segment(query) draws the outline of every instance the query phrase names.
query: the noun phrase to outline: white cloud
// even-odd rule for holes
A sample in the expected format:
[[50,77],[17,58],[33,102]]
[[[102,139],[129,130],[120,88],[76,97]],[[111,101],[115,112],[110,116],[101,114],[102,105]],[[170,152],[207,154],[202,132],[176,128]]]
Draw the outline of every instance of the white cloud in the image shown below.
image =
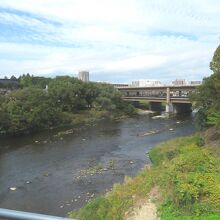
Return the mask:
[[108,63],[103,67],[107,70],[112,71],[121,71],[119,70],[127,71],[131,71],[135,70],[144,69],[144,68],[149,69],[160,66],[166,62],[166,57],[160,56],[155,56],[149,55],[151,56],[138,56],[129,58],[122,60],[117,61],[109,63]]
[[21,10],[26,10],[30,12],[40,14],[49,17],[57,18],[59,20],[65,20],[68,22],[74,21],[82,23],[100,22],[101,23],[106,22],[110,23],[119,22],[126,24],[130,22],[134,22],[139,21],[140,17],[140,13],[136,10],[138,6],[137,2],[133,0],[119,0],[121,1],[114,0],[108,1],[110,0],[61,0],[37,0],[39,1],[31,0],[27,1],[23,0],[18,1],[14,0],[9,1],[5,0],[1,0],[1,5],[8,7],[12,7]]
[[[16,35],[13,39],[13,42],[0,36],[0,73],[7,74],[28,72],[40,75],[54,73],[59,71],[76,72],[80,69],[88,69],[93,72],[95,77],[103,77],[117,79],[116,72],[123,72],[124,81],[126,81],[126,72],[142,72],[142,78],[149,77],[154,73],[154,78],[165,80],[170,77],[180,76],[192,78],[198,78],[210,74],[208,64],[219,41],[220,19],[218,0],[186,0],[182,1],[168,0],[149,1],[141,0],[61,0],[28,0],[9,0],[0,0],[0,7],[24,11],[29,13],[24,14],[3,12],[0,11],[0,23],[4,23],[10,29],[16,27],[21,30],[29,30],[31,34],[23,35],[16,42]],[[60,25],[54,25],[53,21],[60,23]]]

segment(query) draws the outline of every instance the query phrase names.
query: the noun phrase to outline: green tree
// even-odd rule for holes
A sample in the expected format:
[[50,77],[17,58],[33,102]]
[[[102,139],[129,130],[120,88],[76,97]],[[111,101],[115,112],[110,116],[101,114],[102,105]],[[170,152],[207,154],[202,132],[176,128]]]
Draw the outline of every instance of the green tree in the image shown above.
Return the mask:
[[[52,79],[41,77],[35,77],[28,74],[20,77],[21,89],[18,90],[0,97],[0,134],[19,134],[28,133],[68,123],[72,123],[75,113],[79,114],[83,110],[89,111],[92,107],[94,111],[106,110],[116,116],[125,114],[130,115],[134,110],[134,108],[126,103],[122,100],[120,92],[111,85],[107,84],[93,83],[94,82],[85,83],[73,77],[63,76]],[[49,85],[48,90],[43,89],[47,82]]]
[[220,45],[219,45],[216,50],[213,57],[212,61],[210,63],[210,69],[216,74],[220,74]]
[[3,107],[3,103],[5,102],[6,97],[0,94],[0,134],[6,134],[8,129],[9,129],[10,125],[10,121],[8,113]]
[[67,112],[73,112],[84,109],[86,106],[85,96],[85,92],[83,87],[83,83],[77,79],[69,77],[57,77],[50,82],[48,91],[51,98],[55,104],[57,108],[58,108],[62,111]]
[[84,83],[84,97],[87,104],[87,107],[90,108],[91,108],[97,97],[100,91],[99,90],[97,84],[89,82],[90,83]]
[[45,89],[46,85],[48,85],[51,80],[52,80],[51,78],[39,77],[34,76],[30,76],[30,74],[23,74],[23,75],[19,77],[20,85],[21,88],[30,87],[34,87],[38,88]]
[[198,109],[197,117],[200,128],[204,128],[210,124],[215,125],[219,125],[220,107],[220,47],[219,45],[215,52],[212,60],[210,63],[210,68],[213,72],[213,74],[209,77],[208,77],[203,80],[203,84],[198,88],[196,93],[192,95],[192,99],[195,103],[194,107]]
[[[6,129],[5,133],[14,134],[24,133],[28,133],[44,128],[48,128],[57,124],[59,119],[58,115],[59,113],[49,98],[47,93],[41,89],[33,88],[28,88],[16,91],[7,96],[5,100],[1,106],[1,110],[6,117],[4,124],[1,120],[0,124],[3,130]],[[8,123],[9,125],[7,129],[7,127]]]

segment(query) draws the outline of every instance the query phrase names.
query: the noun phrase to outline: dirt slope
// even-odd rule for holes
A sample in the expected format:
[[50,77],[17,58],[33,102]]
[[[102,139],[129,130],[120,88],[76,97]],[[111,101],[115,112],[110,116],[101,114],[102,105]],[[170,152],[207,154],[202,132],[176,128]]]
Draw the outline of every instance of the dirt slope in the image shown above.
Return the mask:
[[157,208],[155,202],[156,201],[159,199],[159,192],[158,187],[154,187],[149,194],[148,199],[147,197],[146,201],[138,201],[140,202],[138,203],[142,205],[137,205],[136,206],[129,215],[130,216],[126,217],[126,220],[160,220],[160,219],[157,215]]

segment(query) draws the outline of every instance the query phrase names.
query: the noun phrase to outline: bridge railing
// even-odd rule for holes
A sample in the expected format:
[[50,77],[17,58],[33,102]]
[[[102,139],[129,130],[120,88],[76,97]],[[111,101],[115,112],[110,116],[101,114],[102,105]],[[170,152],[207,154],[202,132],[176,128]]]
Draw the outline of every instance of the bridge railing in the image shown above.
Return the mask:
[[[139,97],[154,98],[164,98],[164,99],[166,98],[166,94],[160,95],[161,94],[154,95],[138,94],[139,95],[135,94],[122,94],[123,99],[124,98],[129,97]],[[186,94],[180,95],[172,95],[171,93],[170,98],[189,98],[189,97],[188,93],[186,96]]]
[[59,217],[48,215],[39,214],[33,213],[28,212],[18,211],[7,209],[0,208],[0,219],[4,219],[21,220],[70,220],[69,218]]

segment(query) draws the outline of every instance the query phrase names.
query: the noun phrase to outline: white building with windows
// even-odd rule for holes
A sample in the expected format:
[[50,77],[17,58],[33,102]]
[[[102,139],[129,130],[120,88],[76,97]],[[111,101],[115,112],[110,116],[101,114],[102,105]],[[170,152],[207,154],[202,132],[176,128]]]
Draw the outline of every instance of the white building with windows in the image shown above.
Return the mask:
[[160,81],[156,80],[140,80],[136,81],[132,81],[132,87],[156,87],[163,86],[163,85]]
[[184,79],[177,79],[173,81],[172,80],[172,85],[175,86],[182,86],[190,84],[187,82],[189,81],[187,81]]

